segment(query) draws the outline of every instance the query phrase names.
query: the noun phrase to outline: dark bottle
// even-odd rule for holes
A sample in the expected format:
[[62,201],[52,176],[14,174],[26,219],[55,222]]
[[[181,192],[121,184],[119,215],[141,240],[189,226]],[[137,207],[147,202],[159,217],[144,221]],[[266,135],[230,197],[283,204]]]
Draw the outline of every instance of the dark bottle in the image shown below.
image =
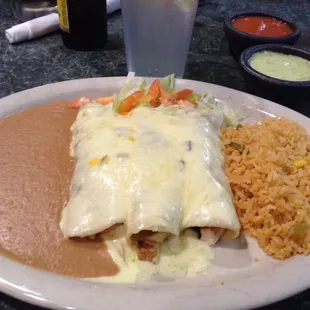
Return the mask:
[[64,44],[69,48],[77,50],[91,50],[103,48],[105,46],[107,39],[107,23],[106,0],[57,0],[61,32]]

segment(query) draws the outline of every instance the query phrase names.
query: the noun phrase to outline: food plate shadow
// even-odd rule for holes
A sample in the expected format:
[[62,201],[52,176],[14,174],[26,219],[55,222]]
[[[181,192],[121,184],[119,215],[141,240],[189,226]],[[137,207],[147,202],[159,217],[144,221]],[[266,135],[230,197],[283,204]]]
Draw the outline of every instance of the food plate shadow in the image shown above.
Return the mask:
[[214,256],[213,265],[222,267],[230,269],[238,269],[248,267],[252,265],[253,260],[251,256],[247,241],[242,235],[238,239],[234,240],[221,240],[214,248]]

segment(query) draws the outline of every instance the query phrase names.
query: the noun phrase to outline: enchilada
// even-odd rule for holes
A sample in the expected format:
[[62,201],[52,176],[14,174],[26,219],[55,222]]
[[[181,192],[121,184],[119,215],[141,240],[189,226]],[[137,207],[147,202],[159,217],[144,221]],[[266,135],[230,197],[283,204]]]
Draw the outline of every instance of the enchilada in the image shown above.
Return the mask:
[[[130,240],[129,245],[135,249],[139,259],[157,263],[161,245],[170,240],[183,235],[187,229],[198,229],[198,236],[213,245],[228,229],[237,235],[240,227],[231,197],[231,193],[223,169],[223,157],[221,153],[219,131],[224,121],[223,113],[191,106],[189,100],[178,101],[173,93],[161,90],[162,103],[158,104],[151,95],[150,90],[134,92],[127,98],[134,97],[135,102],[143,98],[143,104],[135,104],[128,112],[128,102],[119,107],[123,112],[115,111],[115,105],[91,101],[80,109],[76,120],[72,127],[71,155],[76,158],[76,166],[72,182],[70,199],[62,214],[61,227],[66,238],[93,236],[119,224],[124,225],[126,237]],[[149,104],[145,106],[145,100],[149,100]],[[173,102],[172,106],[166,102]]]

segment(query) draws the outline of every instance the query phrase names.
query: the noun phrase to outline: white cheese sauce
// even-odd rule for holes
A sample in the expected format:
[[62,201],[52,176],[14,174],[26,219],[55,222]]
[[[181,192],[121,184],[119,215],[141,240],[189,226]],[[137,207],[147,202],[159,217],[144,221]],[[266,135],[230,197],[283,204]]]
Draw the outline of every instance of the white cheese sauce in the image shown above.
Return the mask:
[[118,223],[125,223],[128,235],[136,234],[142,230],[170,233],[177,236],[184,228],[199,226],[212,226],[238,230],[240,227],[232,201],[229,186],[223,171],[223,156],[220,148],[219,127],[221,115],[206,116],[201,111],[179,109],[172,115],[162,108],[154,109],[143,107],[134,109],[128,116],[122,116],[115,113],[110,106],[105,107],[99,104],[89,104],[79,112],[76,121],[72,127],[72,136],[71,153],[76,159],[76,166],[72,182],[71,197],[63,212],[61,226],[66,237],[94,235]]
[[[61,226],[65,237],[83,237],[103,232],[102,235],[108,247],[109,252],[121,271],[115,276],[96,280],[108,282],[140,282],[155,276],[170,277],[189,276],[205,270],[213,257],[210,247],[186,229],[190,227],[221,227],[236,231],[240,230],[240,226],[232,200],[229,185],[223,170],[224,157],[221,153],[219,131],[223,118],[222,114],[194,110],[159,108],[154,109],[143,107],[137,108],[125,117],[112,111],[112,107],[93,103],[80,110],[72,129],[71,153],[76,159],[76,166],[72,181],[70,199],[62,214]],[[166,233],[175,236],[161,244],[158,264],[140,261],[130,237],[144,230]],[[104,231],[116,224],[121,224],[114,235]]]
[[140,261],[137,256],[135,249],[129,244],[129,240],[125,236],[124,227],[119,227],[114,238],[104,240],[108,247],[108,251],[120,270],[115,276],[85,279],[98,282],[119,283],[137,283],[152,279],[175,279],[181,277],[192,277],[199,273],[203,273],[206,271],[214,257],[210,246],[204,242],[198,239],[195,233],[188,230],[184,232],[181,236],[173,238],[163,243],[160,248],[161,256],[157,265],[150,262]]

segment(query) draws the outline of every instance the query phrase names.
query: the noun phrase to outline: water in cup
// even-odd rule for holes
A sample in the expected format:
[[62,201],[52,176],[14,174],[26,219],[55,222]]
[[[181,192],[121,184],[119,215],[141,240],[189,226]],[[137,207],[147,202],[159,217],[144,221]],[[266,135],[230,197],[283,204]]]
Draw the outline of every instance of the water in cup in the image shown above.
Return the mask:
[[174,72],[177,78],[183,76],[189,48],[198,2],[198,0],[121,0],[126,53],[128,71],[132,71],[141,76],[165,76]]

